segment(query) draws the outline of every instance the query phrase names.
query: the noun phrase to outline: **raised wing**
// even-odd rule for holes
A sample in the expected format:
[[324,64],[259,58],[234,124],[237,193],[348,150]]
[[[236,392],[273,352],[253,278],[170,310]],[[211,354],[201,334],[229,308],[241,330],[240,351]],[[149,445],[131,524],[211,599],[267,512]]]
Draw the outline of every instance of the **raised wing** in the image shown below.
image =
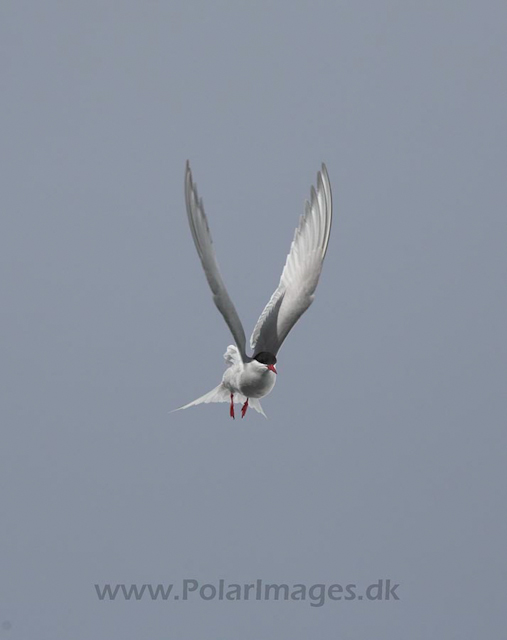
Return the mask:
[[320,275],[329,240],[332,217],[332,197],[329,177],[324,163],[317,177],[317,189],[311,188],[311,200],[305,203],[305,213],[301,216],[278,287],[263,311],[255,327],[250,341],[255,353],[265,351],[276,355],[288,333],[300,317],[312,303]]
[[233,336],[243,361],[249,360],[245,353],[246,339],[243,327],[235,308],[229,296],[220,273],[206,216],[204,211],[202,199],[198,197],[197,185],[193,183],[189,162],[187,160],[185,178],[185,196],[187,213],[190,227],[196,248],[212,293],[215,304],[225,320]]

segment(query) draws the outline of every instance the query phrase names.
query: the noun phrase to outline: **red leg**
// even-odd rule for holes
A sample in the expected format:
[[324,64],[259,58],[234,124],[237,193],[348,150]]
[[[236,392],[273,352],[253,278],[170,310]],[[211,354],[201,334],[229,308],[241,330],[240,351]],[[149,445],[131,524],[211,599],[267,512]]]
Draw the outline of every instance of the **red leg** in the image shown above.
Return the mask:
[[243,419],[245,415],[249,405],[248,404],[248,397],[243,405],[241,411],[241,415]]
[[233,395],[231,392],[230,397],[230,417],[235,418],[234,408]]

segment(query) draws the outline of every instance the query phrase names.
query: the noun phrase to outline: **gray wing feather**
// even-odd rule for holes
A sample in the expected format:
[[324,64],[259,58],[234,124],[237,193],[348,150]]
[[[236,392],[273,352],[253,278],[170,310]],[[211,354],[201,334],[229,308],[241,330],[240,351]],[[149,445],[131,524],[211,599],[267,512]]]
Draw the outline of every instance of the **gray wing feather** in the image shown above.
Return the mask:
[[185,177],[185,196],[188,219],[193,239],[207,279],[213,295],[213,299],[216,306],[224,318],[233,336],[243,361],[248,361],[245,351],[246,347],[246,338],[242,324],[235,308],[228,294],[219,269],[209,228],[202,201],[199,197],[196,184],[193,182],[189,162],[187,161]]
[[296,230],[279,284],[258,320],[251,337],[250,343],[255,352],[266,351],[276,355],[286,337],[296,322],[312,303],[322,268],[329,241],[332,218],[332,197],[329,177],[324,163],[317,177],[317,190],[312,186],[310,202],[305,202],[305,211]]

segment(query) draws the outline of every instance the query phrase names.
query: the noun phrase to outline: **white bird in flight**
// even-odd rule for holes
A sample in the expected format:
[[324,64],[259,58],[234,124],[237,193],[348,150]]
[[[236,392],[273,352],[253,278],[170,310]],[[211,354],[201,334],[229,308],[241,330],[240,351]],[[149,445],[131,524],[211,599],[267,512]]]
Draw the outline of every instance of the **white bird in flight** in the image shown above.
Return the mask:
[[211,391],[177,410],[185,409],[202,403],[219,402],[230,402],[230,417],[235,418],[234,403],[240,403],[243,418],[249,406],[266,417],[259,400],[271,392],[276,382],[277,372],[275,366],[279,349],[293,326],[311,304],[314,298],[329,240],[332,218],[332,197],[329,177],[324,163],[317,177],[317,190],[312,186],[310,201],[305,203],[305,209],[295,233],[279,284],[257,321],[250,340],[250,345],[254,354],[251,358],[246,353],[246,338],[242,324],[224,284],[218,265],[202,200],[199,196],[187,160],[185,176],[185,196],[188,219],[194,242],[217,307],[228,326],[236,344],[228,346],[224,358],[228,366],[220,384]]

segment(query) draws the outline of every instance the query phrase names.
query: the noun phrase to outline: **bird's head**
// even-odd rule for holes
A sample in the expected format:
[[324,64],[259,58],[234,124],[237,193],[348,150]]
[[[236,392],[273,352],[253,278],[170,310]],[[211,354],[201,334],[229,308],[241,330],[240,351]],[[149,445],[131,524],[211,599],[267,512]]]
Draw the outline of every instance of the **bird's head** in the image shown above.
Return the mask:
[[253,361],[261,367],[263,367],[271,371],[276,374],[277,372],[275,366],[277,360],[275,355],[271,353],[267,352],[260,352],[255,355]]

